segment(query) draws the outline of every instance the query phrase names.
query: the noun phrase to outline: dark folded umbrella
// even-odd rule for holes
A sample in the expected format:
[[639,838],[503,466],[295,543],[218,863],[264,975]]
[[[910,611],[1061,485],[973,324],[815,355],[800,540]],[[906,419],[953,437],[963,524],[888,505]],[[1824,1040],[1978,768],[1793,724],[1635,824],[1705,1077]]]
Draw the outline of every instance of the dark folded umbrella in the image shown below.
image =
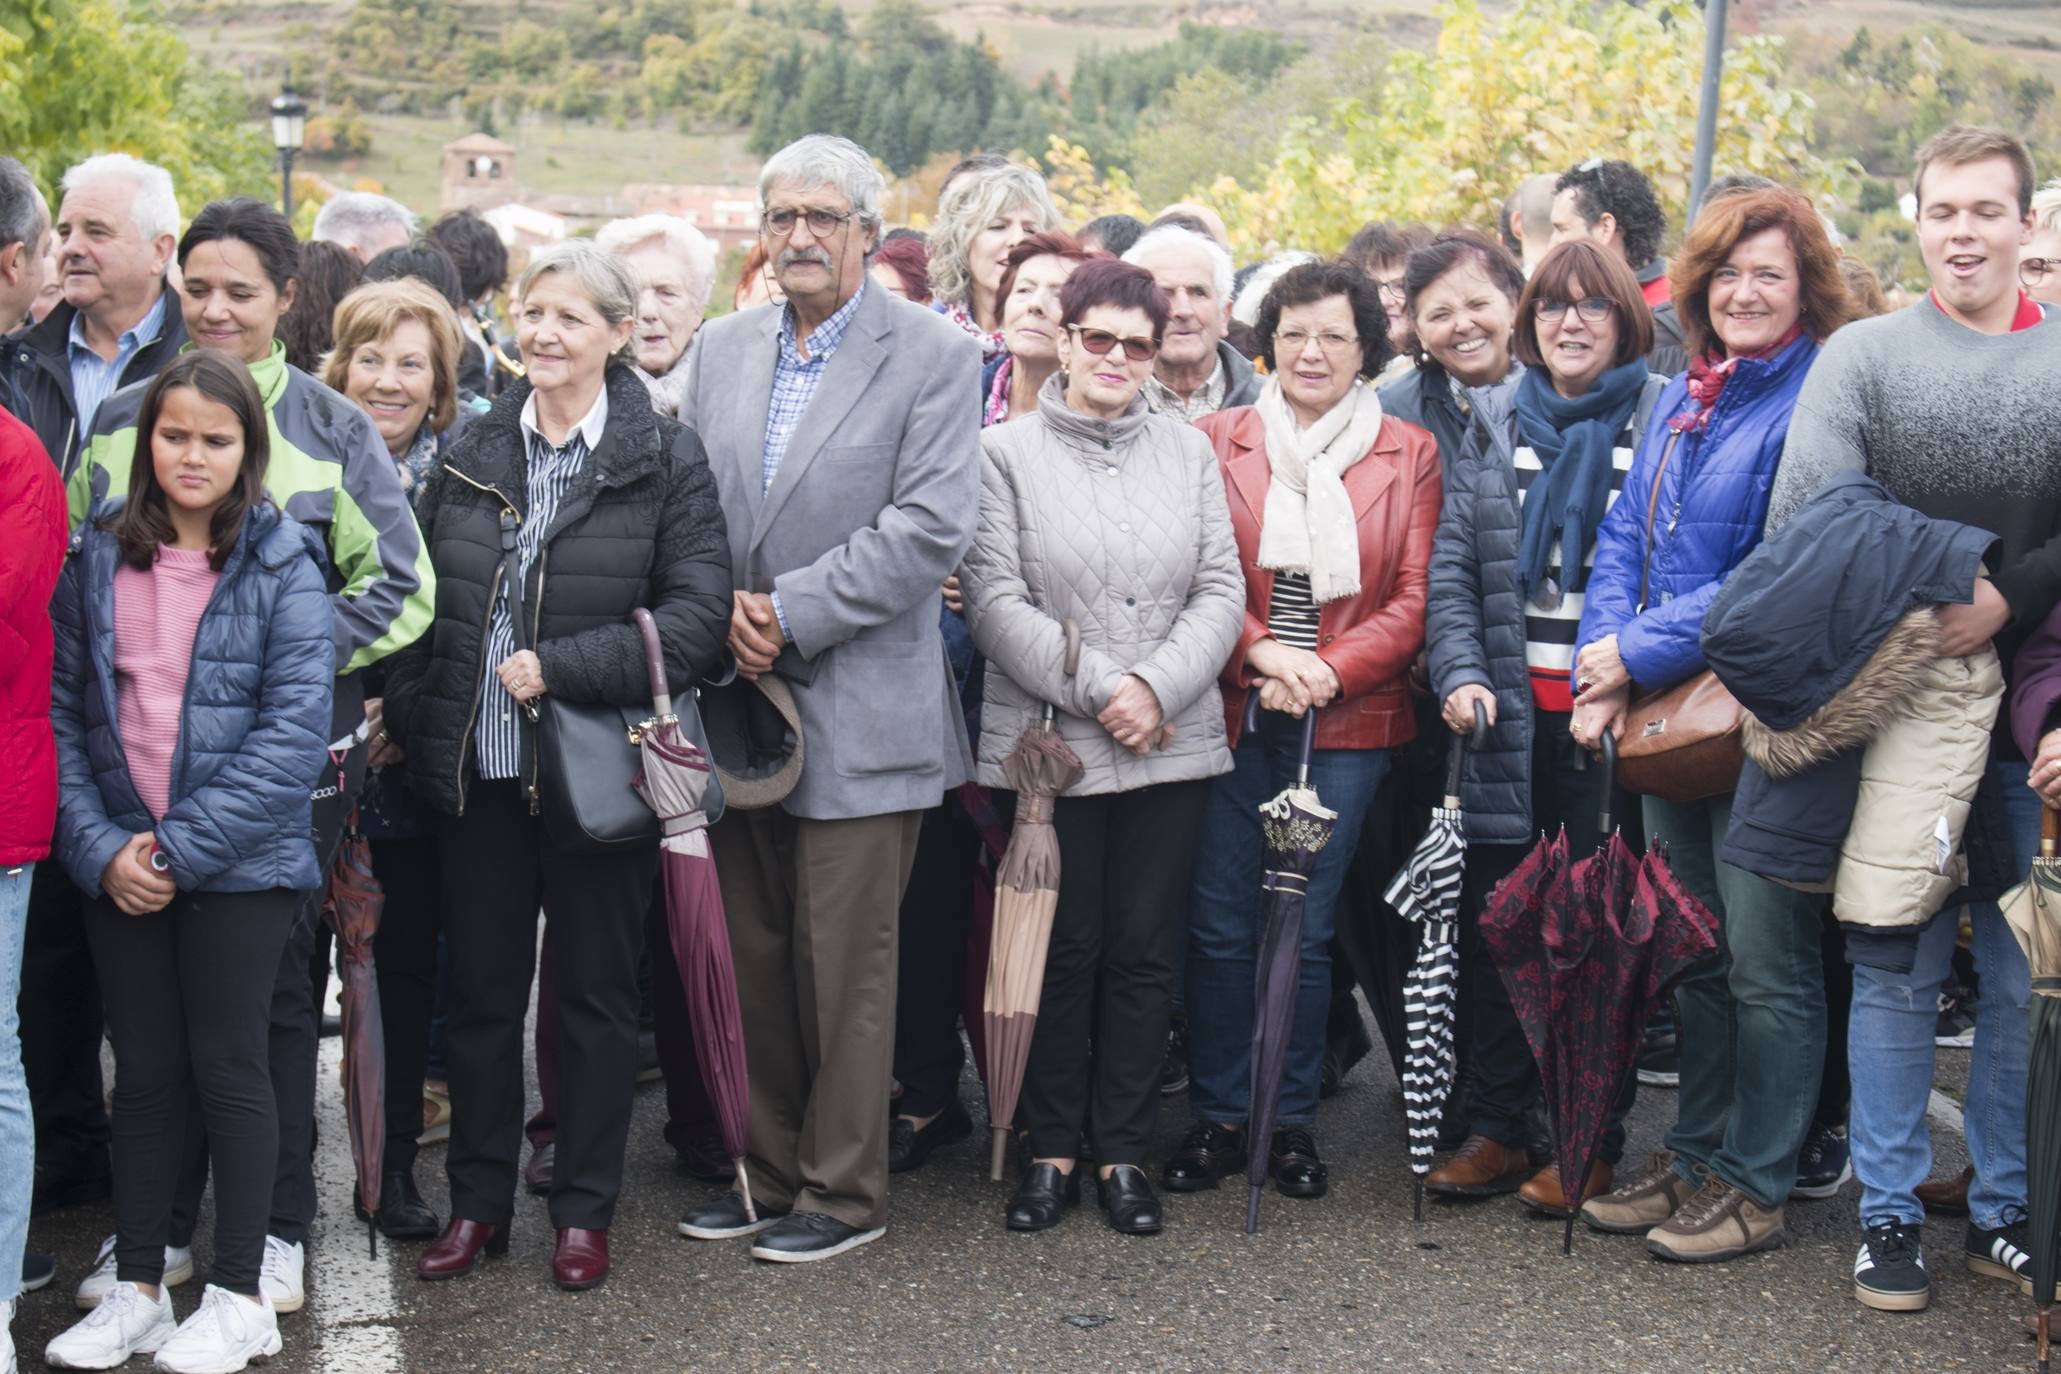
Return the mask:
[[661,869],[666,897],[667,930],[685,995],[697,1061],[726,1152],[733,1161],[738,1191],[748,1218],[756,1220],[747,1174],[749,1089],[740,1010],[723,902],[706,831],[709,821],[703,806],[713,772],[712,760],[687,737],[674,710],[653,618],[641,607],[633,615],[644,640],[655,715],[638,730],[642,768],[635,787],[661,821]]
[[[349,1136],[356,1173],[359,1203],[369,1218],[376,1218],[380,1206],[386,1126],[384,1100],[385,1054],[382,1019],[377,995],[373,945],[383,910],[384,891],[374,874],[371,852],[354,809],[328,878],[321,915],[336,935],[343,1036],[343,1079]],[[368,1222],[372,1255],[376,1258],[377,1222]]]
[[1716,917],[1679,882],[1655,847],[1641,860],[1616,830],[1608,809],[1615,766],[1615,741],[1604,736],[1604,808],[1598,831],[1605,837],[1598,853],[1567,866],[1565,833],[1543,843],[1498,890],[1482,916],[1483,935],[1540,1068],[1542,1089],[1554,1126],[1557,1159],[1569,1211],[1563,1249],[1571,1252],[1573,1221],[1586,1197],[1588,1175],[1605,1134],[1612,1105],[1635,1066],[1644,1025],[1669,986],[1695,963],[1716,953]]
[[2061,1164],[2061,861],[2056,860],[2057,813],[2043,808],[2040,852],[2025,883],[2007,894],[1999,904],[2026,953],[2031,977],[2026,1094],[2030,1279],[2036,1304],[2037,1368],[2043,1374],[2050,1369],[2052,1308],[2057,1278],[2061,1278]]
[[[1255,964],[1255,993],[1249,1106],[1247,1234],[1257,1232],[1261,1189],[1269,1176],[1271,1141],[1285,1069],[1300,978],[1302,931],[1309,878],[1336,825],[1338,814],[1324,807],[1308,781],[1317,712],[1309,709],[1304,715],[1297,782],[1260,807],[1264,846],[1262,890],[1266,914]],[[1258,728],[1259,692],[1249,693],[1244,729],[1248,735]]]
[[[1458,919],[1467,842],[1459,795],[1467,737],[1455,736],[1451,741],[1443,804],[1435,808],[1425,835],[1389,885],[1384,898],[1397,913],[1421,927],[1416,955],[1403,985],[1406,1049],[1401,1081],[1409,1124],[1411,1168],[1415,1176],[1413,1216],[1423,1220],[1423,1179],[1430,1169],[1442,1116],[1456,1076],[1457,1056],[1454,1030],[1458,1000]],[[1477,700],[1472,741],[1478,747],[1487,737],[1488,724],[1485,706]]]

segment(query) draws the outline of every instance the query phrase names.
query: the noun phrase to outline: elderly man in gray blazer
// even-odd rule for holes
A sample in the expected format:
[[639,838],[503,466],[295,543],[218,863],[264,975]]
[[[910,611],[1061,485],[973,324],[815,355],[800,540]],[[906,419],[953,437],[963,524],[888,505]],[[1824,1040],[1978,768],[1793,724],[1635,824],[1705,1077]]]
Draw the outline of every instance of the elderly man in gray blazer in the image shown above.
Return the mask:
[[799,783],[779,807],[729,813],[711,832],[739,984],[750,1088],[750,1174],[756,1221],[734,1193],[688,1212],[679,1229],[697,1240],[756,1234],[754,1257],[791,1263],[831,1257],[884,1234],[899,909],[924,811],[971,775],[971,757],[940,630],[940,587],[972,542],[978,493],[977,343],[938,315],[867,285],[866,261],[880,239],[882,181],[864,150],[841,138],[812,134],[776,153],[761,172],[761,233],[786,300],[705,324],[694,349],[681,412],[705,443],[729,527],[736,584],[730,642],[740,675],[781,674],[795,697],[806,756]]

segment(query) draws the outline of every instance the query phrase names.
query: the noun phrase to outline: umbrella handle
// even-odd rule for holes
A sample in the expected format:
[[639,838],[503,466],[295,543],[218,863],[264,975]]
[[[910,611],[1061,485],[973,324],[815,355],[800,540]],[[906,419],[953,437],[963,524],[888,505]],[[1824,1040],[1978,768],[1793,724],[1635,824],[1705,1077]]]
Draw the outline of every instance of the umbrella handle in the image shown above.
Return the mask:
[[1473,731],[1468,735],[1454,737],[1450,746],[1445,785],[1445,796],[1458,798],[1463,773],[1465,753],[1468,749],[1480,749],[1486,742],[1490,728],[1485,703],[1477,699],[1473,702],[1475,722]]
[[[1077,622],[1070,617],[1061,622],[1065,638],[1065,651],[1063,663],[1065,677],[1072,678],[1078,671],[1081,648],[1081,637]],[[1047,730],[1054,726],[1056,718],[1056,706],[1047,701],[1043,706],[1042,723]]]
[[648,609],[638,607],[631,614],[642,639],[649,685],[654,705],[654,719],[661,719],[674,714],[662,649],[654,617]]
[[[1313,707],[1304,712],[1302,718],[1302,730],[1298,762],[1297,787],[1307,787],[1309,771],[1315,744],[1315,735],[1318,710]],[[1257,730],[1261,708],[1259,692],[1248,691],[1243,720],[1243,733],[1248,735]]]
[[1615,829],[1612,802],[1615,776],[1618,760],[1618,745],[1613,731],[1606,729],[1601,733],[1600,746],[1603,774],[1601,790],[1602,802],[1599,814],[1599,834],[1606,842]]
[[2050,859],[2055,858],[2057,843],[2061,843],[2061,813],[2051,808],[2043,806],[2041,810],[2041,827],[2039,853],[2041,858]]

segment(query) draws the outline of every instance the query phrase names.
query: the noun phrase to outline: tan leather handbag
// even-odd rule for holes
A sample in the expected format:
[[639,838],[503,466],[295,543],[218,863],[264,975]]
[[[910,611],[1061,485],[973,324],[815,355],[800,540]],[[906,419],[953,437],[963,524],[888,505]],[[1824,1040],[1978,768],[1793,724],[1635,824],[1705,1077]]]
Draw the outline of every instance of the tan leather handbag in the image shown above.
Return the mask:
[[[1631,792],[1677,802],[1690,802],[1725,795],[1736,789],[1744,759],[1742,739],[1743,708],[1711,671],[1706,670],[1666,690],[1641,697],[1630,704],[1619,744],[1618,783]],[[1645,611],[1649,586],[1655,516],[1665,469],[1681,436],[1672,432],[1653,479],[1646,526],[1646,552],[1638,610]]]

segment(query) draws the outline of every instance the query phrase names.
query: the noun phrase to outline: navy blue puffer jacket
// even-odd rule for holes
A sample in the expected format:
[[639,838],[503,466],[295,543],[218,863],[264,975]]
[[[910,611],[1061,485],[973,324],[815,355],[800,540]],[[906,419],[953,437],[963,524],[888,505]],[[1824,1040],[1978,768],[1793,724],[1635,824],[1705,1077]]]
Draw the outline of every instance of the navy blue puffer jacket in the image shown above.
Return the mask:
[[[1698,638],[1706,611],[1727,576],[1761,541],[1771,491],[1798,393],[1820,346],[1805,335],[1770,360],[1743,359],[1725,386],[1703,431],[1682,436],[1661,477],[1657,506],[1652,504],[1654,478],[1669,438],[1668,420],[1688,407],[1687,373],[1673,377],[1654,408],[1642,444],[1618,498],[1598,531],[1576,651],[1615,633],[1621,657],[1640,692],[1662,691],[1705,669]],[[1646,565],[1648,508],[1653,509],[1651,565],[1645,611],[1639,611],[1642,571]]]
[[169,809],[155,825],[135,789],[117,729],[113,583],[121,552],[113,535],[98,526],[121,502],[103,502],[79,531],[52,606],[56,638],[53,715],[59,755],[60,809],[55,851],[76,883],[90,895],[99,895],[101,873],[133,834],[154,830],[180,890],[229,892],[314,888],[321,881],[311,837],[311,794],[322,774],[337,664],[332,610],[326,593],[319,538],[268,503],[250,513],[197,626],[180,734],[172,763]]

